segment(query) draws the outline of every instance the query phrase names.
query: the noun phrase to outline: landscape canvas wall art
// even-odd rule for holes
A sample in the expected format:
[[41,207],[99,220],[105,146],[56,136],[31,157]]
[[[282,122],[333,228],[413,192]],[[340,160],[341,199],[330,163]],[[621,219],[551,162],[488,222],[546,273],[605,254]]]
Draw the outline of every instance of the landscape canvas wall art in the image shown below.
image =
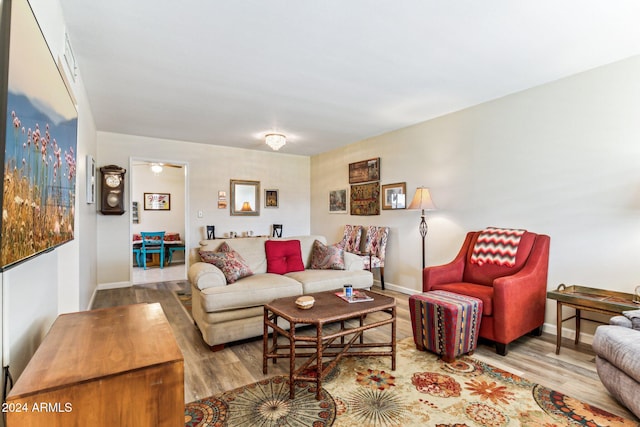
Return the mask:
[[4,0],[1,26],[2,28],[2,96],[0,107],[5,118],[2,128],[3,174],[2,219],[0,250],[0,269],[3,270],[74,239],[74,210],[76,194],[77,111],[59,70],[27,0]]

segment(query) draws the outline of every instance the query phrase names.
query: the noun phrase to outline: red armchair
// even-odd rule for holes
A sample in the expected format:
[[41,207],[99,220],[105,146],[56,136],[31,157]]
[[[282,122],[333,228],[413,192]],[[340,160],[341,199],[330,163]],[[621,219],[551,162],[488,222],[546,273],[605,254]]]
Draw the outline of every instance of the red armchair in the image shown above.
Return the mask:
[[544,320],[546,299],[550,236],[526,232],[521,237],[515,259],[515,264],[511,267],[487,263],[480,265],[470,261],[476,241],[481,232],[477,231],[468,233],[460,251],[453,261],[446,265],[424,268],[423,273],[423,292],[434,290],[444,290],[478,298],[483,301],[483,312],[479,336],[495,342],[497,353],[503,356],[507,354],[509,343],[530,332],[540,336]]

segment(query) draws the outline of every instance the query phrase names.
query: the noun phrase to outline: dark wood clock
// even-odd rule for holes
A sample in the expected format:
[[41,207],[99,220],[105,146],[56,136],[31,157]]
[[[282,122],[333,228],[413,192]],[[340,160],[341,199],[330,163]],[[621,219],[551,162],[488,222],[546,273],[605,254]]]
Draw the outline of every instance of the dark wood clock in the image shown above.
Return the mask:
[[127,170],[115,165],[109,165],[100,168],[102,176],[101,185],[101,213],[107,215],[121,215],[125,213],[124,204],[124,176]]

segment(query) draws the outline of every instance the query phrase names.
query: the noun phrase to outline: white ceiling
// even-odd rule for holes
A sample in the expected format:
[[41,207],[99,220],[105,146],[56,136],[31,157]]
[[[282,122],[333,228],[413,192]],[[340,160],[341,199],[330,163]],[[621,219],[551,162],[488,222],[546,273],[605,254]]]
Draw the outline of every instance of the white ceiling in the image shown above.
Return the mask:
[[67,27],[98,130],[269,151],[260,138],[270,130],[286,133],[289,142],[280,152],[307,155],[319,153],[638,54],[640,54],[640,2],[636,0],[544,0],[530,1],[496,0],[475,1],[407,0],[179,0],[61,0]]

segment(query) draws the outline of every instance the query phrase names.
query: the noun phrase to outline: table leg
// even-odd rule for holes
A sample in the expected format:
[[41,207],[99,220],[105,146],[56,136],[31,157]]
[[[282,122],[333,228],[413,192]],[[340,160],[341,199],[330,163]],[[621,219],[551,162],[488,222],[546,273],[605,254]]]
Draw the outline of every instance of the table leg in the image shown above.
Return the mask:
[[292,322],[288,322],[290,323],[289,335],[290,365],[289,372],[290,390],[290,399],[295,399],[295,384],[294,380],[295,366],[295,324]]
[[581,321],[580,323],[581,317],[581,311],[580,309],[576,309],[576,322],[575,341],[575,345],[579,344]]
[[[272,334],[272,346],[274,353],[278,353],[277,341],[278,339],[278,333],[276,329],[272,328],[273,329]],[[275,313],[273,316],[273,324],[277,326],[277,321],[278,317]],[[274,364],[278,363],[277,362],[277,357],[274,357],[272,363]]]
[[558,355],[560,351],[561,342],[562,338],[562,303],[559,301],[557,301],[557,331],[556,336],[557,334],[556,351],[556,355]]
[[322,323],[319,323],[317,327],[316,344],[317,359],[316,360],[316,377],[317,381],[316,400],[320,400],[321,394],[322,380],[323,362],[322,364],[323,354],[322,347],[323,343],[322,338]]
[[268,373],[267,355],[268,347],[268,324],[267,326],[268,318],[268,311],[265,306],[263,314],[263,375]]
[[395,305],[392,309],[392,318],[393,320],[391,324],[392,331],[392,370],[396,370],[396,343],[397,339],[396,332],[396,309]]

